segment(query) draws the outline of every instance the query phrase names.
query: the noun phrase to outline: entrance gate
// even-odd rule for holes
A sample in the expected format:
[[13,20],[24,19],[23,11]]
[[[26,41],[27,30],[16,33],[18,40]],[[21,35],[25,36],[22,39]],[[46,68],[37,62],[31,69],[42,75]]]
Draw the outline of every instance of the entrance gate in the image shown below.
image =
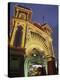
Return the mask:
[[47,60],[45,59],[44,52],[43,51],[39,52],[36,48],[33,48],[30,56],[28,57],[29,56],[25,57],[24,69],[25,75],[26,76],[35,76],[46,75],[47,73]]

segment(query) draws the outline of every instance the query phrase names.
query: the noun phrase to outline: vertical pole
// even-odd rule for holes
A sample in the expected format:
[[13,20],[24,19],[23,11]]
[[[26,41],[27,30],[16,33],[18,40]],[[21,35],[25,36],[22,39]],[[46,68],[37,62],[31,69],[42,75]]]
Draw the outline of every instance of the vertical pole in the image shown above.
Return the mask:
[[44,23],[44,15],[43,17],[43,25]]

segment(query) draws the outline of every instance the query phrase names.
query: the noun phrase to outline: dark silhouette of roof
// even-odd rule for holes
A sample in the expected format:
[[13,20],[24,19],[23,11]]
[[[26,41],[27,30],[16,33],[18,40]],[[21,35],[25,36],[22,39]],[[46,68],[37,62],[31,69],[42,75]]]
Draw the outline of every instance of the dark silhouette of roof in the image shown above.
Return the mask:
[[17,6],[28,10],[32,10],[31,9],[20,5],[16,5]]

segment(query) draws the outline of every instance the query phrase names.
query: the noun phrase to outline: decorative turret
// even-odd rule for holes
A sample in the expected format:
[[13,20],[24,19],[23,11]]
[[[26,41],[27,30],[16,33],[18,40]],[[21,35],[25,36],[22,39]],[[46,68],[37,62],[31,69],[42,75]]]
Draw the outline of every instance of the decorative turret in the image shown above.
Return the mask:
[[21,6],[15,6],[14,17],[19,18],[24,20],[29,21],[31,20],[32,10]]

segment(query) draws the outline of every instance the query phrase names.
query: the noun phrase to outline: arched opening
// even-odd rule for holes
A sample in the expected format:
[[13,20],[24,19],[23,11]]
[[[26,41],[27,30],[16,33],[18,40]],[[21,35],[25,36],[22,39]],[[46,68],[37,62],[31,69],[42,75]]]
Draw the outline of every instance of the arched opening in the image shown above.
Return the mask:
[[18,27],[17,25],[17,30],[15,35],[14,44],[15,47],[20,47],[21,45],[22,38],[23,30],[22,32],[23,29],[21,25],[19,25]]
[[46,75],[47,73],[47,64],[46,60],[44,56],[44,52],[42,51],[40,51],[35,48],[33,48],[31,52],[32,54],[29,56],[25,57],[25,61],[24,66],[25,70],[24,68],[25,76],[35,76]]

